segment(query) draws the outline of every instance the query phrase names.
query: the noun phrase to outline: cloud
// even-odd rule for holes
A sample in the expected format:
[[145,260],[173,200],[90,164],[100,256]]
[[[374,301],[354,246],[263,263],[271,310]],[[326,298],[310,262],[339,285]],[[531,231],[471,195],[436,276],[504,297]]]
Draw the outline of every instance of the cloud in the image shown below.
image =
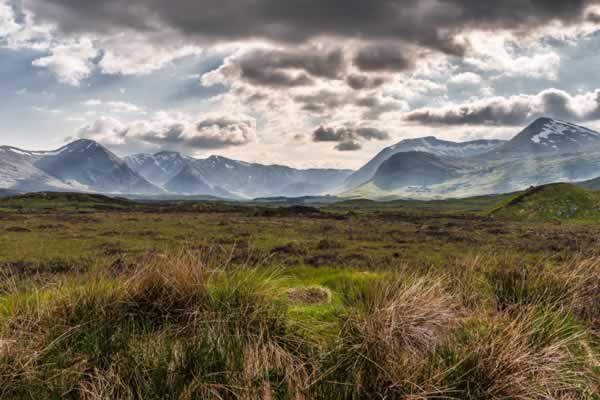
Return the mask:
[[253,85],[278,88],[308,86],[315,84],[315,78],[332,79],[340,79],[346,68],[343,52],[339,49],[329,50],[311,46],[292,49],[261,48],[235,54],[227,58],[224,64],[217,72],[218,76],[213,73],[204,75],[203,83],[210,85],[217,83],[223,83],[227,80],[240,79]]
[[514,35],[504,32],[499,32],[492,36],[484,32],[474,32],[469,35],[470,52],[463,58],[463,62],[477,71],[502,75],[508,77],[525,77],[539,79],[556,80],[561,64],[561,58],[556,49],[545,43],[544,38],[529,43],[522,35]]
[[482,83],[482,77],[479,75],[472,72],[465,72],[453,76],[450,80],[449,83],[456,85],[466,86],[470,86],[479,85]]
[[90,99],[83,102],[82,104],[87,107],[100,107],[104,106],[112,112],[117,113],[138,113],[145,114],[145,111],[136,105],[131,103],[120,101],[104,101],[97,99]]
[[404,71],[410,69],[414,66],[413,60],[414,56],[404,47],[395,45],[383,44],[378,44],[361,48],[354,57],[353,62],[361,71]]
[[82,103],[84,106],[91,107],[98,106],[104,103],[100,100],[98,99],[90,99],[88,100],[87,100]]
[[368,141],[375,140],[379,141],[388,140],[390,137],[388,133],[372,127],[365,127],[347,126],[336,128],[320,126],[312,133],[312,142],[334,142],[338,143],[335,148],[337,151],[355,151],[361,149],[360,141]]
[[335,149],[339,151],[357,151],[362,149],[362,145],[359,143],[355,141],[345,141],[347,142],[342,142],[335,146]]
[[354,73],[347,76],[346,79],[346,83],[352,88],[356,90],[375,89],[383,85],[388,79],[387,77],[379,76],[372,76]]
[[190,152],[205,149],[219,149],[246,145],[254,141],[256,136],[256,124],[254,120],[246,117],[234,118],[215,115],[211,115],[196,119],[181,113],[170,113],[158,112],[149,119],[130,122],[123,122],[111,117],[103,117],[96,119],[93,123],[82,126],[78,132],[78,137],[96,140],[109,146],[131,149],[136,148],[175,149]]
[[516,126],[524,124],[537,117],[546,116],[577,122],[586,122],[600,119],[600,90],[577,95],[572,95],[564,91],[553,89],[548,89],[536,95],[522,95],[507,97],[496,97],[455,105],[437,108],[422,108],[406,114],[405,119],[410,122],[416,122],[428,125],[483,125]]
[[284,2],[279,0],[178,0],[167,2],[160,0],[107,0],[100,2],[73,0],[24,0],[25,4],[44,20],[56,23],[66,32],[111,32],[127,29],[134,29],[140,32],[151,32],[167,28],[176,30],[188,36],[213,41],[227,41],[254,38],[280,42],[301,42],[318,37],[340,37],[373,40],[387,39],[400,40],[452,54],[459,54],[465,49],[455,40],[458,33],[475,29],[533,29],[554,20],[570,23],[581,20],[584,10],[593,0],[551,1],[529,0],[484,2],[476,0],[383,0],[365,2],[361,0],[329,0],[325,1],[289,0]]
[[0,40],[3,38],[8,36],[17,32],[20,28],[19,24],[16,23],[15,18],[14,12],[10,4],[5,2],[2,0],[0,2]]
[[79,86],[82,80],[89,77],[95,67],[93,61],[98,54],[98,50],[94,48],[93,43],[88,39],[84,39],[71,43],[59,45],[52,48],[49,55],[33,61],[33,65],[39,67],[46,67],[55,74],[60,81],[66,84],[74,86]]

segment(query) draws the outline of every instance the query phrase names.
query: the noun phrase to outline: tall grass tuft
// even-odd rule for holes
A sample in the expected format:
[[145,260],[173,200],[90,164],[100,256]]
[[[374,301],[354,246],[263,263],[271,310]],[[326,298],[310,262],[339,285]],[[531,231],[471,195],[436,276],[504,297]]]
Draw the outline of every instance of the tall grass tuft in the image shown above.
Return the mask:
[[383,283],[374,283],[366,288],[357,296],[351,310],[343,323],[337,348],[331,355],[335,360],[336,373],[331,379],[348,383],[346,390],[352,398],[402,398],[398,396],[423,396],[434,393],[439,390],[432,381],[422,377],[427,374],[427,361],[440,344],[444,343],[451,329],[457,322],[460,316],[457,302],[445,289],[441,279],[415,278],[406,278]]
[[592,391],[596,384],[588,362],[583,352],[586,344],[586,332],[572,320],[570,316],[557,310],[534,307],[521,310],[515,315],[501,315],[471,322],[463,327],[455,342],[445,348],[447,360],[453,360],[454,364],[447,365],[449,371],[446,375],[445,381],[450,388],[449,395],[472,400],[521,399],[526,400],[571,398],[584,399],[591,399]]

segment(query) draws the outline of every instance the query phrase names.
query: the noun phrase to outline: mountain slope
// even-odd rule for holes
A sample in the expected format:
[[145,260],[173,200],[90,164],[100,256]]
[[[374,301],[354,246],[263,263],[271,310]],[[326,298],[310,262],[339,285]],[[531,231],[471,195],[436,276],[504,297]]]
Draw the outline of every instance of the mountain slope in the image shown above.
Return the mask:
[[182,156],[181,154],[176,152],[165,151],[154,154],[138,154],[125,157],[124,159],[130,168],[150,182],[156,185],[162,186],[182,171],[183,168],[191,162],[190,158]]
[[378,187],[385,190],[392,190],[409,186],[414,186],[425,187],[442,183],[457,175],[459,168],[455,165],[433,154],[414,151],[416,152],[406,152],[395,154],[387,160],[379,167],[372,180],[373,183]]
[[208,183],[206,179],[202,176],[201,172],[192,165],[188,164],[175,176],[168,182],[164,186],[168,191],[172,193],[194,195],[206,195],[227,198],[234,198],[235,196],[225,190],[218,187],[215,187]]
[[105,193],[126,193],[151,194],[160,193],[159,189],[131,170],[126,163],[100,144],[89,140],[79,140],[69,144],[54,152],[43,154],[34,164],[40,169],[50,175],[64,182],[77,184],[86,187],[90,190]]
[[[166,189],[177,187],[179,192],[185,188],[172,180],[188,166],[192,166],[210,186],[217,188],[222,187],[231,195],[231,191],[240,196],[250,198],[266,196],[281,196],[316,195],[335,191],[353,171],[347,170],[325,169],[313,169],[301,170],[279,165],[266,165],[244,162],[215,155],[205,159],[196,159],[184,156],[175,152],[162,152],[153,155],[149,154],[138,154],[124,158],[129,167],[155,185],[162,186]],[[191,177],[184,179],[177,179],[182,182]],[[194,178],[188,180],[194,183]],[[186,175],[191,174],[188,169]]]
[[404,140],[393,146],[386,148],[378,154],[364,166],[350,176],[345,182],[344,187],[349,188],[356,187],[372,179],[380,166],[389,158],[398,153],[416,151],[429,153],[440,156],[446,156],[460,158],[470,157],[490,152],[491,151],[504,143],[504,141],[496,140],[480,140],[460,143],[448,141],[440,140],[434,137],[423,137],[425,138],[411,139]]
[[488,214],[492,216],[523,219],[528,220],[546,220],[559,219],[563,220],[576,219],[600,219],[600,193],[594,192],[569,184],[551,184],[530,189],[498,204]]
[[34,164],[43,154],[38,152],[30,152],[12,147],[4,146],[0,148],[0,187],[4,189],[11,189],[19,191],[61,190],[73,190],[73,187],[48,174],[39,168]]
[[540,118],[527,127],[511,140],[494,151],[497,156],[519,155],[536,156],[541,155],[575,153],[595,151],[600,151],[600,133],[594,131],[568,122],[547,118]]
[[300,170],[285,166],[273,165],[265,165],[238,161],[218,156],[212,156],[206,159],[193,161],[194,167],[213,185],[222,187],[231,192],[251,198],[277,196],[297,195],[297,185],[302,184],[315,190],[315,185],[319,185],[318,192],[313,194],[323,194],[336,189],[341,185],[345,178],[349,176],[352,171],[346,170],[318,169]]

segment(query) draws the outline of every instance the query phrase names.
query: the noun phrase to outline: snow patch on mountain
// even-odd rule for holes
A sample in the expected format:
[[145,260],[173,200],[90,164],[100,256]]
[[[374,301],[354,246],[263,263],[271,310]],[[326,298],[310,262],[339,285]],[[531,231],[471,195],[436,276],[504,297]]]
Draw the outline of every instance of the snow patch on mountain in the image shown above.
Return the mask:
[[[554,140],[550,139],[553,136],[562,136],[576,133],[583,136],[593,136],[597,137],[600,136],[597,132],[562,121],[556,120],[549,120],[542,128],[541,132],[531,137],[531,141],[537,144],[543,144],[544,140],[554,144]],[[576,139],[570,136],[569,140],[575,141]]]

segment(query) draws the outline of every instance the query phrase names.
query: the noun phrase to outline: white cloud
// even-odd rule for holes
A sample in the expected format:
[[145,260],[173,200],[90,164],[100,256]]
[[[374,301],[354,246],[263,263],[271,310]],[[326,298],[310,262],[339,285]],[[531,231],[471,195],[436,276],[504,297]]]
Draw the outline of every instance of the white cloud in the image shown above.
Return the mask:
[[17,32],[21,28],[16,22],[13,10],[10,4],[4,0],[0,0],[0,38],[8,36]]
[[472,72],[465,72],[453,76],[450,80],[450,83],[457,85],[480,85],[482,82],[482,77],[479,75]]
[[551,48],[542,44],[538,41],[525,40],[516,38],[511,34],[499,32],[493,35],[481,32],[475,32],[468,35],[468,40],[471,45],[471,53],[464,59],[465,63],[486,72],[492,72],[507,76],[518,76],[556,80],[561,61],[559,54]]
[[84,38],[74,42],[58,45],[50,49],[50,55],[38,59],[33,62],[33,66],[45,67],[54,73],[61,82],[74,86],[79,86],[82,81],[90,76],[95,66],[92,61],[98,54],[98,50],[94,46],[90,39]]
[[84,101],[82,104],[89,107],[98,106],[102,104],[102,101],[98,99],[91,99]]
[[178,38],[176,34],[171,32],[164,32],[141,34],[133,32],[127,32],[114,35],[97,38],[97,46],[103,50],[103,56],[99,63],[100,68],[105,74],[139,75],[147,74],[159,69],[179,58],[191,55],[198,55],[204,51],[201,47],[191,45]]
[[101,100],[97,99],[90,99],[83,102],[82,104],[87,107],[99,107],[103,106],[112,112],[117,113],[138,113],[145,114],[145,111],[136,105],[131,103],[120,101],[109,101],[105,102]]
[[113,112],[122,113],[145,113],[142,109],[135,105],[131,103],[124,102],[118,101],[111,101],[106,103],[106,104]]

